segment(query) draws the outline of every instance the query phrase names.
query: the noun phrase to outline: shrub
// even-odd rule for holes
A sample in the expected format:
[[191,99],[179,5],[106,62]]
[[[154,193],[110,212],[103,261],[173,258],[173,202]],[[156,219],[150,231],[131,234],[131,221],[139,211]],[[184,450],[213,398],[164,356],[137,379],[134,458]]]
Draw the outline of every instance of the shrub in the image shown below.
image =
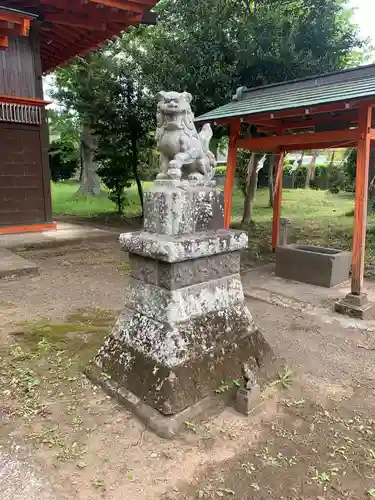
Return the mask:
[[353,192],[355,191],[356,169],[357,157],[357,151],[354,147],[350,152],[343,163],[343,168],[345,172],[346,176],[346,185],[345,187],[346,191]]
[[345,188],[345,179],[346,177],[343,168],[339,165],[332,164],[328,170],[328,188],[331,193],[338,193]]
[[220,165],[216,167],[215,172],[216,175],[226,175],[227,165]]
[[59,140],[57,141],[53,141],[50,147],[49,154],[49,162],[51,174],[51,179],[55,182],[72,178],[75,174],[78,168],[79,152],[73,147]]

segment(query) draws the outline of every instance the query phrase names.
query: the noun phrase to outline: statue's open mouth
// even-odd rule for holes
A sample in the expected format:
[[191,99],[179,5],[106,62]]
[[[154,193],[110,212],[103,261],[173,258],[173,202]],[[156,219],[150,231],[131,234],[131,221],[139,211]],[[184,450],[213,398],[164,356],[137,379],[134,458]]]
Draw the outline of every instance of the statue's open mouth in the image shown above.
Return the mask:
[[165,127],[168,128],[174,129],[175,128],[181,128],[181,120],[178,114],[173,114],[165,113]]

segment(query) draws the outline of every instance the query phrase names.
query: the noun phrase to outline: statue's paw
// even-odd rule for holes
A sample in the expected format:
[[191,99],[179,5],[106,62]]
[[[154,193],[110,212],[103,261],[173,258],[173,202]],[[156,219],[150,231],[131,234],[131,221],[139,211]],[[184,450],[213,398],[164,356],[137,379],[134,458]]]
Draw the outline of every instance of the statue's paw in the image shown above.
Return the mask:
[[196,172],[188,175],[188,180],[195,181],[201,181],[204,176],[201,174]]
[[180,179],[182,175],[181,169],[178,162],[174,160],[173,160],[169,162],[167,176],[170,179]]

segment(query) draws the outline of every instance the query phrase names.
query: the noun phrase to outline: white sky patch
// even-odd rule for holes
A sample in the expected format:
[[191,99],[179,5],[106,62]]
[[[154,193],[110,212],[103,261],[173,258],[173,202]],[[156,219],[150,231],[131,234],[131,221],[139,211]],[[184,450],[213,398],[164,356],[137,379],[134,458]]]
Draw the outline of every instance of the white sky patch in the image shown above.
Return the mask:
[[354,14],[354,21],[359,27],[362,38],[370,37],[375,44],[375,0],[349,0],[348,6],[355,9]]

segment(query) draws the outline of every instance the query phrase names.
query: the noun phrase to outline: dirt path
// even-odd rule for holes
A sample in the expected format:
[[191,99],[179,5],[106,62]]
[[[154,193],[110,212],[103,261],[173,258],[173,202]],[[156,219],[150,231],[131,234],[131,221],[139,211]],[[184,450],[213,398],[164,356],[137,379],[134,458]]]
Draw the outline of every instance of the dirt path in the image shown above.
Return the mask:
[[375,406],[374,382],[375,378],[373,341],[363,332],[347,329],[257,301],[249,301],[249,306],[259,326],[277,354],[285,359],[294,372],[292,386],[282,387],[281,381],[265,389],[263,403],[250,418],[242,417],[230,408],[208,422],[189,423],[185,432],[174,442],[161,440],[147,430],[129,413],[90,384],[81,374],[82,365],[92,356],[123,305],[123,287],[126,279],[127,261],[116,243],[96,243],[89,246],[24,252],[25,257],[43,267],[40,276],[0,282],[1,352],[0,380],[2,425],[0,431],[1,452],[14,456],[13,445],[17,442],[17,458],[38,471],[37,475],[51,485],[56,499],[99,500],[181,498],[290,499],[342,498],[359,499],[370,498],[375,482],[375,431],[373,417]]

